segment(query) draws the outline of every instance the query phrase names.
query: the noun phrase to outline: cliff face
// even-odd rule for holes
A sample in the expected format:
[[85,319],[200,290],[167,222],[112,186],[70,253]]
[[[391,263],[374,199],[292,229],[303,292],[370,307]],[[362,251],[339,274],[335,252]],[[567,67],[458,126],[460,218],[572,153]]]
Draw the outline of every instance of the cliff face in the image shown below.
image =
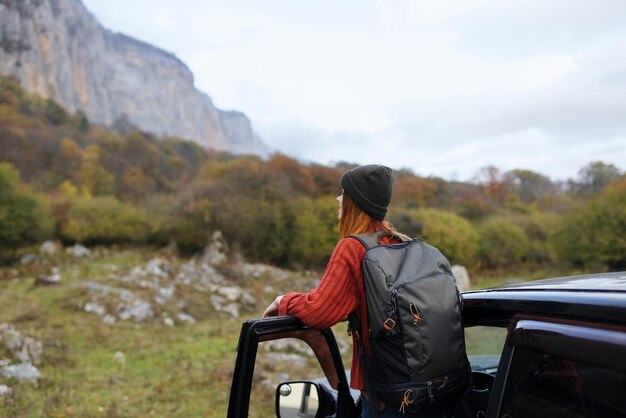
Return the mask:
[[79,0],[0,0],[0,74],[16,76],[27,90],[54,99],[71,112],[82,110],[93,122],[110,125],[122,120],[142,130],[161,136],[176,136],[196,141],[205,147],[240,153],[267,154],[269,150],[253,132],[249,119],[243,113],[218,110],[207,95],[195,89],[192,74],[185,64],[169,53],[127,36],[115,33],[101,27]]

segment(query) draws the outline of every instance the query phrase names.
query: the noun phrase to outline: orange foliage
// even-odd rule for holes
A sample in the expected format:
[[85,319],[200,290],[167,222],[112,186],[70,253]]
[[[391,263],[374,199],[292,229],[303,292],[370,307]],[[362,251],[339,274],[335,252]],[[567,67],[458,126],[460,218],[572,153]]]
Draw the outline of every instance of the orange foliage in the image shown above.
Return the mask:
[[434,205],[436,196],[437,188],[436,183],[430,180],[412,176],[404,176],[398,179],[397,179],[394,185],[394,195],[393,200],[394,204],[404,205],[408,207],[422,207]]

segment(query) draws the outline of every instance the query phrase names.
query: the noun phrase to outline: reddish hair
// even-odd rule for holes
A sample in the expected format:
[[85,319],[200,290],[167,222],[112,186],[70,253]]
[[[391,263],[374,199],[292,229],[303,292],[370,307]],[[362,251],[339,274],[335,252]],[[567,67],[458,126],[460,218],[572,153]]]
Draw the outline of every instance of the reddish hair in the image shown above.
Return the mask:
[[344,238],[349,235],[360,234],[381,231],[394,235],[398,234],[394,227],[388,222],[384,220],[378,220],[373,218],[362,210],[346,193],[343,193],[341,212],[341,217],[339,221],[338,228],[340,238]]

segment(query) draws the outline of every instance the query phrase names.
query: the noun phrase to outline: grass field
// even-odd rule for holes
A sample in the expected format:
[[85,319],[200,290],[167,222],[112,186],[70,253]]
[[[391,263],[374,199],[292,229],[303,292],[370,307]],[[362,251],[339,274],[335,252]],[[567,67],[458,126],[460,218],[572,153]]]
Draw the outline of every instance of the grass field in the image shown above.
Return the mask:
[[[258,317],[271,298],[261,290],[269,284],[277,293],[285,283],[239,281],[258,296],[258,302],[238,318],[224,317],[207,308],[196,323],[165,326],[159,320],[137,323],[128,320],[105,325],[99,316],[85,312],[82,308],[87,296],[84,289],[78,286],[81,280],[107,282],[112,271],[127,271],[156,255],[146,250],[103,251],[88,259],[76,259],[63,255],[48,260],[43,264],[20,265],[0,268],[0,323],[10,323],[21,333],[43,342],[43,353],[39,369],[43,375],[36,384],[0,378],[0,383],[11,387],[13,394],[0,396],[0,417],[224,417],[226,412],[240,326],[245,317]],[[292,364],[294,348],[287,348],[284,364],[276,362],[275,353],[260,349],[250,416],[264,417],[272,414],[275,387],[281,380],[319,377],[322,373],[314,359],[304,351],[294,353],[304,360]],[[503,331],[477,328],[467,333],[469,354],[497,354],[501,348]],[[61,270],[62,285],[34,287],[34,277],[49,270],[53,264]],[[351,352],[345,324],[338,324],[333,331],[342,343],[345,367],[349,369]],[[477,287],[495,286],[509,279],[491,277],[478,282]],[[204,297],[208,306],[208,295],[194,295],[194,304],[201,305]],[[288,283],[295,290],[304,290],[309,283]],[[0,343],[0,359],[11,357],[7,350]]]

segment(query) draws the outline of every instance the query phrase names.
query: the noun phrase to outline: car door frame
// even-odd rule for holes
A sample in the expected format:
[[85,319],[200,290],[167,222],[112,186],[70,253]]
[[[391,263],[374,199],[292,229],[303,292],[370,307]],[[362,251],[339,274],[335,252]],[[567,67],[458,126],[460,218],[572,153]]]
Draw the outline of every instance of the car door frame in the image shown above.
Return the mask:
[[[310,329],[294,316],[280,316],[268,318],[247,320],[242,325],[237,350],[237,357],[231,387],[227,418],[239,418],[248,416],[252,382],[259,343],[263,337],[268,337],[275,334],[307,330]],[[355,407],[353,399],[350,393],[348,381],[335,337],[331,329],[314,330],[320,333],[327,343],[338,378],[337,391],[337,417],[350,417],[355,416]]]

